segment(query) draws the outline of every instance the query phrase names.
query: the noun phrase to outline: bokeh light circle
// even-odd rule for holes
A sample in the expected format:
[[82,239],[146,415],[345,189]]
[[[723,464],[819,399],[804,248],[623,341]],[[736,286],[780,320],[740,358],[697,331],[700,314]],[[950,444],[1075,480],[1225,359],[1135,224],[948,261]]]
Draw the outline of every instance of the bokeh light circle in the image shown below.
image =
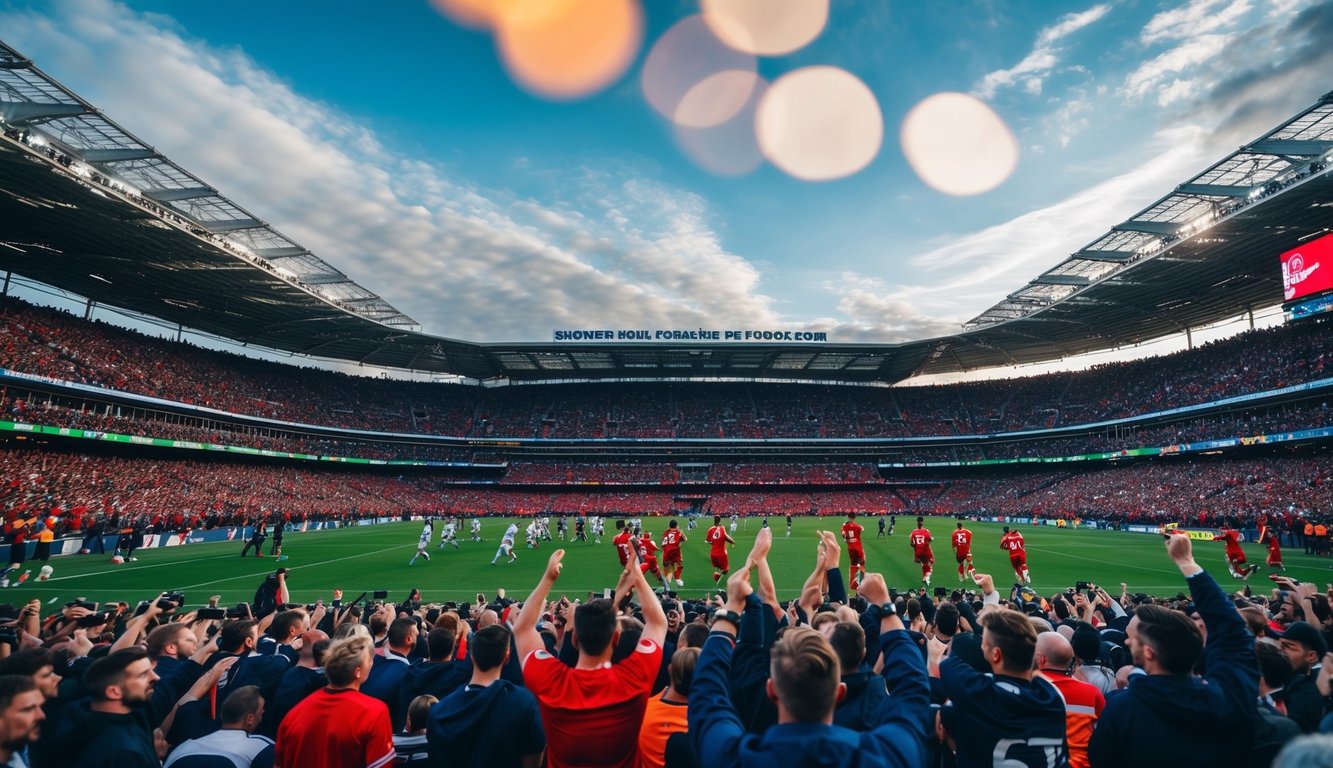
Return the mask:
[[997,187],[1011,175],[1018,162],[1019,148],[1016,138],[1005,122],[983,101],[963,93],[946,92],[932,95],[912,108],[902,123],[900,137],[902,150],[912,168],[925,184],[945,194],[967,196],[985,193]]
[[763,163],[764,157],[759,147],[755,129],[755,114],[768,86],[764,79],[756,77],[750,97],[732,118],[715,126],[697,127],[676,124],[674,134],[678,146],[696,165],[708,172],[722,177],[738,177],[751,172]]
[[738,50],[762,56],[778,56],[800,49],[818,36],[827,23],[829,5],[828,0],[703,0],[701,8],[704,19],[717,37],[728,45]]
[[709,127],[719,125],[735,117],[746,104],[762,81],[755,73],[737,70],[726,70],[704,79],[687,92],[677,107],[673,119],[677,124],[688,127]]
[[[723,73],[755,73],[757,66],[755,57],[730,48],[717,39],[701,16],[693,15],[675,24],[656,41],[645,60],[641,75],[641,86],[647,101],[659,114],[673,121],[694,127],[717,125],[734,116],[744,105],[752,94],[740,91],[747,85],[734,74],[717,80],[712,79]],[[681,109],[687,95],[692,95],[692,105]],[[710,85],[700,88],[704,82],[711,80]]]
[[523,0],[503,3],[503,11],[493,19],[501,59],[508,72],[522,87],[538,95],[559,100],[580,98],[599,91],[623,75],[635,58],[643,35],[642,10],[636,0]]
[[799,69],[785,75],[772,84],[760,102],[756,116],[756,131],[760,147],[770,162],[790,175],[803,180],[820,181],[844,177],[860,171],[874,159],[883,140],[883,119],[876,97],[862,81],[847,71],[835,67],[819,66]]
[[504,3],[493,0],[430,0],[431,4],[455,23],[476,29],[488,29],[493,26],[498,15],[503,9]]

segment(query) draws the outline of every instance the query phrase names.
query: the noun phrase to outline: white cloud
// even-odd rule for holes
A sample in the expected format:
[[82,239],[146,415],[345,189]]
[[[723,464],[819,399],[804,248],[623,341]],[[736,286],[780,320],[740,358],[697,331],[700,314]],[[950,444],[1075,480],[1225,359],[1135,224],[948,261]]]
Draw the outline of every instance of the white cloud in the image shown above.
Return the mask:
[[1140,34],[1140,41],[1145,44],[1179,40],[1187,40],[1230,27],[1241,19],[1251,10],[1252,6],[1248,0],[1192,0],[1183,6],[1158,13],[1151,18]]
[[1201,34],[1143,63],[1125,78],[1124,92],[1131,99],[1143,98],[1155,93],[1158,105],[1163,106],[1192,97],[1202,92],[1208,86],[1204,81],[1185,78],[1186,74],[1194,71],[1202,65],[1214,59],[1230,42],[1232,36],[1220,34]]
[[1059,65],[1062,51],[1057,44],[1070,35],[1098,21],[1110,11],[1111,3],[1097,5],[1083,12],[1067,14],[1054,24],[1041,30],[1038,34],[1034,48],[1017,64],[1011,68],[993,71],[985,75],[973,89],[974,94],[986,99],[992,98],[999,90],[1021,83],[1027,93],[1034,95],[1041,93],[1043,78]]

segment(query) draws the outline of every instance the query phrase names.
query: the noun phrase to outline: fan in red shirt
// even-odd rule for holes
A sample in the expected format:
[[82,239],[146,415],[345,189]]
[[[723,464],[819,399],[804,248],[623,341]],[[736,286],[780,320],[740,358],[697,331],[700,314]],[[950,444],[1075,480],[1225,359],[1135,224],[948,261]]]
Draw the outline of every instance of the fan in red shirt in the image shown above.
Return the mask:
[[965,528],[963,522],[958,522],[957,527],[951,536],[951,544],[954,550],[958,566],[959,581],[963,581],[966,576],[970,576],[975,570],[971,551],[972,535],[971,531]]
[[1026,560],[1025,542],[1021,534],[1017,531],[1012,531],[1008,525],[1003,528],[1004,533],[1000,542],[1000,548],[1008,551],[1011,565],[1017,577],[1026,584],[1031,584],[1031,579]]
[[1229,570],[1233,578],[1246,580],[1261,567],[1257,563],[1252,566],[1246,566],[1247,557],[1240,545],[1240,532],[1231,527],[1230,522],[1224,522],[1218,533],[1213,537],[1213,541],[1223,541],[1225,546],[1225,553]]
[[914,552],[914,562],[921,564],[922,568],[922,580],[925,585],[930,585],[933,568],[934,558],[930,545],[933,540],[932,534],[924,527],[924,517],[917,517],[917,528],[909,534],[909,543],[912,547]]
[[681,544],[688,540],[683,531],[679,529],[677,520],[673,519],[669,523],[668,529],[664,533],[662,537],[662,568],[664,576],[669,580],[674,577],[677,586],[684,586],[683,579],[683,564],[681,548]]
[[548,652],[536,626],[545,601],[561,572],[564,550],[558,550],[549,558],[545,574],[524,603],[512,630],[526,686],[537,699],[547,742],[546,764],[551,768],[566,768],[572,766],[605,766],[609,768],[639,768],[639,735],[647,703],[662,662],[662,647],[668,624],[661,605],[634,559],[626,567],[625,578],[641,603],[645,623],[638,643],[625,659],[612,663],[620,633],[614,600],[598,598],[576,608],[572,623],[578,659],[572,668]]
[[715,570],[713,576],[716,585],[722,577],[729,573],[729,562],[726,544],[736,542],[729,535],[721,524],[721,516],[715,516],[713,526],[707,531],[705,539],[711,546],[710,555],[710,561]]
[[632,530],[627,527],[624,520],[617,520],[615,526],[618,532],[612,539],[622,567],[628,564],[632,550],[635,548]]
[[850,563],[849,573],[851,589],[854,591],[859,587],[860,579],[864,577],[866,560],[863,545],[863,526],[855,522],[856,516],[855,512],[850,512],[841,530],[842,536],[847,543]]
[[1279,569],[1285,573],[1286,569],[1282,561],[1282,555],[1280,541],[1280,534],[1265,522],[1260,529],[1259,542],[1265,544],[1267,548],[1266,562],[1268,566]]

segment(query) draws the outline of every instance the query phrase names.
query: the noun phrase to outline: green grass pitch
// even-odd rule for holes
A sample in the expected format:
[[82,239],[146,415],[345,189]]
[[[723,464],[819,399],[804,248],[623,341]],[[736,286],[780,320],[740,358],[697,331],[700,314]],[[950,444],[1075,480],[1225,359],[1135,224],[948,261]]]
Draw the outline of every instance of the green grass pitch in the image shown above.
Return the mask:
[[[536,551],[519,544],[517,563],[490,565],[505,524],[496,518],[483,520],[484,543],[472,543],[464,530],[459,549],[438,550],[438,526],[429,561],[421,560],[409,567],[422,525],[418,521],[305,533],[289,533],[284,541],[289,588],[293,602],[329,601],[332,588],[341,588],[348,601],[362,591],[389,590],[391,600],[403,600],[409,588],[420,588],[426,602],[465,601],[504,588],[511,599],[523,599],[536,582],[551,551],[562,546],[566,549],[564,572],[553,593],[583,598],[615,584],[620,566],[609,536],[600,543],[543,543]],[[99,602],[122,600],[134,603],[165,590],[185,592],[188,607],[198,606],[217,593],[226,605],[251,599],[260,581],[278,565],[273,558],[238,557],[244,542],[236,541],[137,551],[138,562],[115,565],[104,555],[54,557],[54,575],[46,581],[31,580],[0,592],[0,602],[16,603],[40,597],[46,614],[79,595]],[[1185,582],[1167,558],[1159,536],[1095,530],[1024,526],[1034,587],[1047,596],[1083,580],[1095,582],[1115,595],[1124,580],[1132,593],[1174,594],[1185,589]],[[839,530],[844,518],[797,518],[789,539],[783,518],[773,517],[774,541],[769,560],[781,599],[794,598],[814,565],[816,529]],[[902,589],[921,585],[919,567],[912,562],[907,537],[914,519],[901,516],[894,537],[876,539],[876,518],[864,518],[868,570],[883,573],[889,585]],[[999,549],[1000,525],[973,522],[975,567],[992,575],[1005,595],[1015,580],[1005,552]],[[707,525],[703,519],[684,547],[685,587],[675,587],[682,597],[701,598],[713,585],[704,535]],[[937,560],[933,585],[951,587],[959,584],[948,535],[956,523],[948,518],[928,518]],[[1287,548],[1284,552],[1290,577],[1324,586],[1331,579],[1330,561]],[[1195,542],[1196,559],[1229,590],[1244,586],[1227,573],[1221,543]],[[733,566],[743,562],[761,522],[758,518],[743,520],[730,555]],[[1266,566],[1249,581],[1253,589],[1267,593],[1272,587]],[[1250,562],[1263,563],[1264,549],[1255,543],[1244,544]],[[668,518],[644,518],[658,542]],[[844,547],[841,567],[846,574],[847,557]]]

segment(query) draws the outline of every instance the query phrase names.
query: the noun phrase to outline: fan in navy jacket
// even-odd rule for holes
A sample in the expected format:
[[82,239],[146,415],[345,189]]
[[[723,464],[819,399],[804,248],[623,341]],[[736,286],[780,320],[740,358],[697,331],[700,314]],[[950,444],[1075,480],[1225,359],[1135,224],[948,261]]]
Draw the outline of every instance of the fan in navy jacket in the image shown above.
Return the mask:
[[[888,589],[879,573],[865,576],[860,591],[880,618],[879,641],[885,657],[885,679],[893,693],[874,730],[863,734],[832,724],[834,708],[842,690],[839,660],[826,639],[813,629],[791,628],[773,645],[769,692],[777,698],[779,722],[761,735],[746,733],[728,694],[728,677],[737,626],[731,613],[716,619],[697,664],[688,709],[689,730],[697,752],[711,766],[767,765],[924,766],[925,760],[926,717],[929,709],[929,684],[924,662],[896,613],[877,607],[889,602]],[[753,559],[729,577],[727,610],[739,613],[751,593],[750,576]],[[771,529],[761,529],[761,538],[771,538]]]
[[941,689],[950,701],[941,709],[939,719],[940,734],[956,751],[956,764],[959,768],[999,765],[1034,768],[1058,768],[1068,765],[1065,701],[1059,692],[1048,680],[1034,674],[1033,662],[1038,633],[1026,614],[1006,609],[991,609],[978,619],[984,630],[980,648],[993,673],[984,676],[959,658],[945,658],[940,665]]
[[[1148,674],[1134,677],[1124,693],[1109,699],[1092,737],[1089,752],[1092,766],[1132,766],[1232,765],[1251,753],[1257,704],[1259,674],[1253,638],[1241,616],[1215,581],[1193,560],[1191,540],[1185,535],[1170,535],[1166,545],[1168,554],[1188,581],[1193,601],[1207,629],[1207,644],[1193,622],[1182,613],[1151,605],[1140,606],[1127,629],[1128,643],[1135,664]],[[1191,674],[1201,652],[1207,674],[1201,679]]]

